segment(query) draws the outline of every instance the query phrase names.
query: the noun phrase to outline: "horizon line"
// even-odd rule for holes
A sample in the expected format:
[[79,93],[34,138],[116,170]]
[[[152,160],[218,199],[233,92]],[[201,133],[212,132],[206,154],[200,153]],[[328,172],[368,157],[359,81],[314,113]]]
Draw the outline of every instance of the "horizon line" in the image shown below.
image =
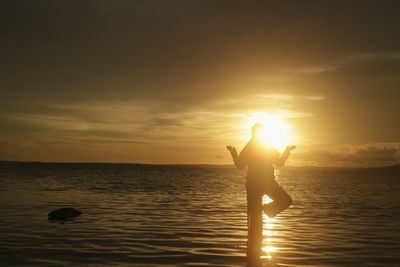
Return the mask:
[[[149,163],[127,162],[93,162],[79,161],[73,162],[75,161],[31,161],[9,160],[0,160],[0,164],[3,163],[15,163],[48,164],[104,164],[127,165],[136,165],[159,166],[193,166],[202,167],[200,166],[207,167],[234,167],[234,164],[223,164],[201,163]],[[396,164],[375,166],[368,167],[358,166],[326,166],[304,165],[286,165],[283,167],[277,168],[280,169],[285,167],[294,168],[310,168],[333,169],[365,169],[382,168],[389,167],[400,166],[397,162]]]

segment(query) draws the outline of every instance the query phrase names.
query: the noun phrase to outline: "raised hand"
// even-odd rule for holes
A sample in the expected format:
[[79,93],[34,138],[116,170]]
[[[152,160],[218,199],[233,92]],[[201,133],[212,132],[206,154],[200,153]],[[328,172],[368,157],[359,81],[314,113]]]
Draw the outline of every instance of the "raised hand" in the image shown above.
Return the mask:
[[232,155],[237,155],[237,152],[235,147],[231,145],[227,145],[226,147],[230,152]]
[[295,149],[296,149],[296,146],[294,145],[290,145],[292,146],[287,146],[286,149],[289,153],[290,152]]

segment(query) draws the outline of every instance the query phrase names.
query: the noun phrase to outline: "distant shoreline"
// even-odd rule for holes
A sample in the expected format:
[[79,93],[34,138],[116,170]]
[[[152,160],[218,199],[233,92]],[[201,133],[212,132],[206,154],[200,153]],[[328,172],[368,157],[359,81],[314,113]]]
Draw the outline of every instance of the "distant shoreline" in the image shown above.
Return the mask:
[[[163,164],[141,163],[122,163],[100,162],[53,162],[31,161],[20,161],[4,160],[0,160],[0,166],[3,165],[41,165],[41,164],[46,165],[107,165],[122,166],[126,166],[161,167],[184,167],[209,168],[234,168],[234,164]],[[400,171],[400,164],[396,164],[394,165],[379,166],[369,167],[345,167],[337,166],[339,167],[317,166],[290,166],[290,165],[283,167],[284,169],[299,170],[316,170],[314,171],[323,170],[392,170]]]

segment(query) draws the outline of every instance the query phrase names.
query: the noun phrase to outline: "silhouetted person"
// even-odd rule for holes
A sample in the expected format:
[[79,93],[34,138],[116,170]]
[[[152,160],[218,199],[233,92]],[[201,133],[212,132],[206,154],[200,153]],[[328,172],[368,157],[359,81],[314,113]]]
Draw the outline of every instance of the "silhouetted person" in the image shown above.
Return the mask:
[[[246,184],[248,217],[248,232],[247,255],[250,258],[259,258],[261,251],[263,223],[262,222],[262,210],[271,218],[283,211],[291,205],[292,199],[284,189],[276,182],[274,174],[274,169],[273,165],[280,167],[284,165],[290,154],[291,150],[295,149],[295,146],[287,146],[281,156],[276,149],[271,146],[265,145],[261,140],[262,124],[255,124],[252,128],[252,138],[246,145],[239,155],[234,146],[226,146],[231,153],[235,166],[239,169],[247,168]],[[262,198],[264,194],[268,195],[273,201],[265,205],[262,204]]]

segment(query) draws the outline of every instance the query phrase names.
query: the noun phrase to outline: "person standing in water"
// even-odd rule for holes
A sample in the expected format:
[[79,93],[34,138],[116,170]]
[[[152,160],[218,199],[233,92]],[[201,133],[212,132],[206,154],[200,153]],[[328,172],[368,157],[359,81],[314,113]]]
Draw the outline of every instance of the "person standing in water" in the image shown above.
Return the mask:
[[[285,151],[280,155],[276,149],[271,146],[263,144],[262,140],[262,124],[258,123],[252,127],[252,138],[246,145],[239,155],[234,146],[228,145],[227,148],[231,153],[235,166],[239,169],[247,168],[246,185],[247,197],[248,231],[247,257],[257,257],[260,255],[263,236],[262,233],[263,228],[262,217],[263,210],[270,218],[274,217],[289,207],[292,203],[292,199],[284,189],[276,182],[274,174],[274,165],[281,168],[285,163],[289,156],[291,151],[297,147],[291,146],[286,147]],[[268,195],[273,201],[265,205],[262,204],[262,198],[264,194]]]

